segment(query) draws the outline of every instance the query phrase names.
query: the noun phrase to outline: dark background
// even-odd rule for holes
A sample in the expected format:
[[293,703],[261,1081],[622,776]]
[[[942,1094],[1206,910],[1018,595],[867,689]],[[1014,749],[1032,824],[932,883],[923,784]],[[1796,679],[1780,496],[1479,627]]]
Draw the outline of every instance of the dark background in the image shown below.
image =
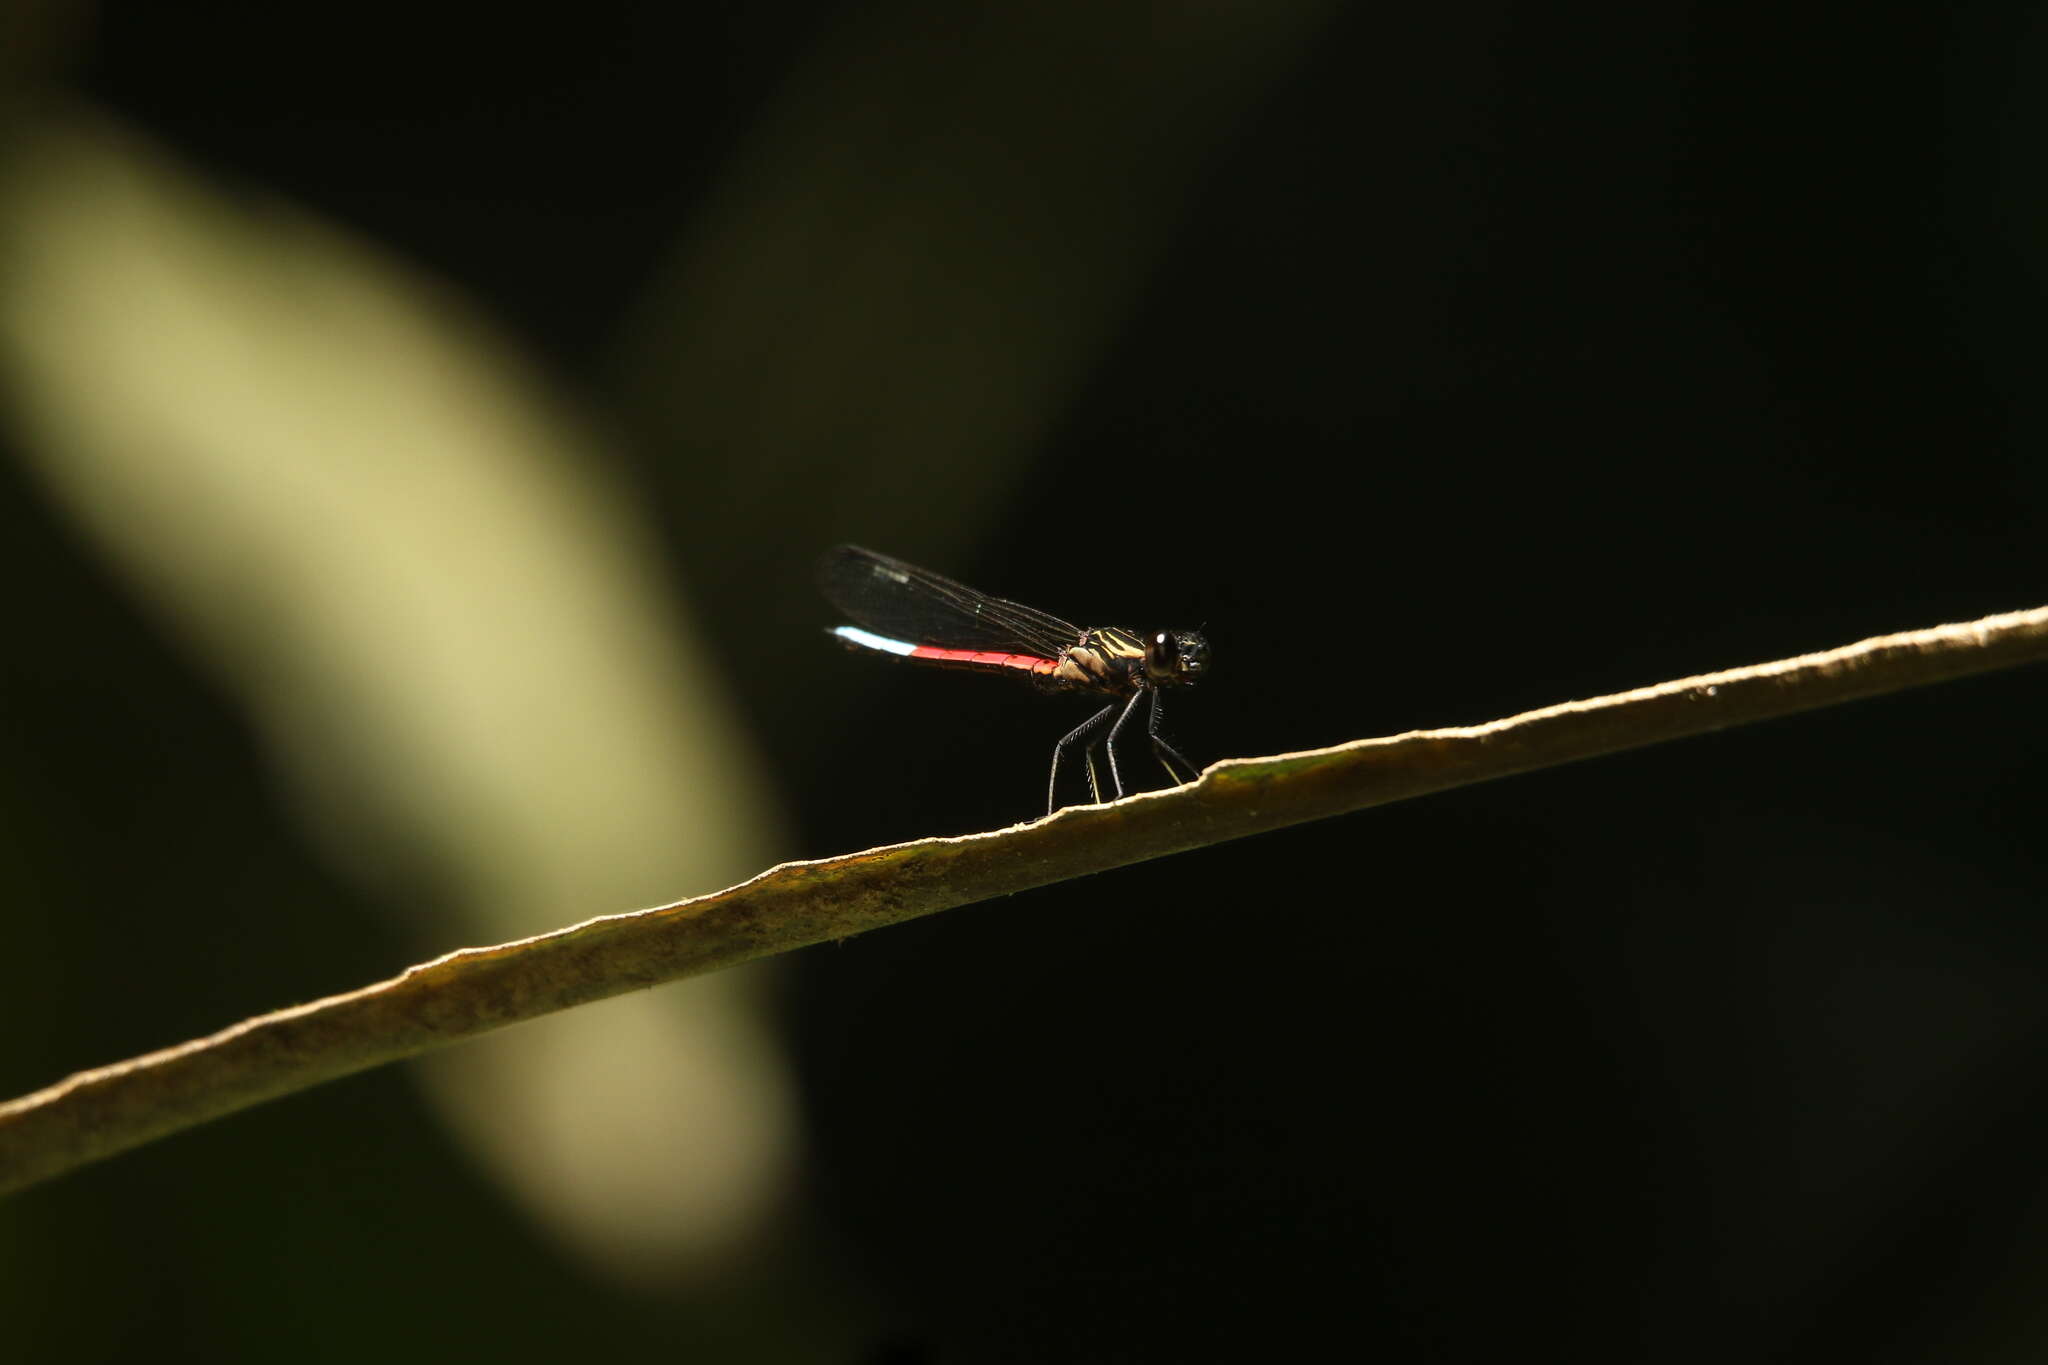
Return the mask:
[[[830,650],[804,583],[816,548],[857,539],[1084,622],[1206,625],[1214,680],[1174,701],[1171,733],[1198,762],[1448,724],[2042,602],[2043,20],[2013,5],[1865,6],[1338,8],[1221,110],[1129,267],[1128,304],[988,504],[901,497],[874,515],[836,496],[891,459],[851,441],[832,468],[736,493],[721,449],[679,449],[619,336],[780,83],[848,14],[801,3],[673,13],[606,3],[441,31],[405,7],[248,9],[106,3],[44,72],[212,170],[327,214],[463,290],[620,435],[623,460],[733,675],[807,856],[1029,818],[1051,742],[1080,713],[996,684],[889,668]],[[1442,796],[1057,887],[801,954],[785,1012],[813,1147],[790,1254],[860,1299],[839,1359],[1180,1360],[1300,1352],[1318,1337],[1384,1360],[1978,1359],[2036,1342],[2048,1254],[2040,1154],[2048,1146],[2041,677],[2026,670]],[[8,1206],[9,1316],[53,1359],[556,1358],[566,1349],[757,1358],[755,1323],[813,1307],[762,1272],[714,1300],[626,1298],[584,1274],[498,1201],[391,1070],[298,1096],[81,1173]],[[13,666],[7,671],[10,1014],[9,1091],[397,969],[406,951],[329,875],[267,790],[233,700],[198,678],[21,476],[0,483]],[[1013,129],[1074,115],[1055,80],[1017,82],[1044,98],[962,157],[962,175],[992,176]],[[71,974],[112,939],[138,962],[177,962],[113,997]],[[238,852],[231,886],[176,814],[196,783]],[[134,742],[157,745],[163,791],[113,781]],[[137,865],[158,887],[148,913],[112,910]],[[1074,223],[1134,212],[1106,180]],[[1073,6],[1064,40],[1094,52],[1098,10]],[[943,51],[951,9],[903,11]],[[957,132],[963,116],[933,87],[924,115]],[[118,829],[132,862],[95,853]]]

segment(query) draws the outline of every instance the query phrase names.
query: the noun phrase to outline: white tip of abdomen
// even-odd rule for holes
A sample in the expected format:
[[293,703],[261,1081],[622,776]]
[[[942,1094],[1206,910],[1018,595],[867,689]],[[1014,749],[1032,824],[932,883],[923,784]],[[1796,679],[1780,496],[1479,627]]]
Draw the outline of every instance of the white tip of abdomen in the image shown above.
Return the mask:
[[899,656],[909,656],[919,647],[913,644],[884,637],[856,627],[843,625],[832,628],[830,633],[850,644]]

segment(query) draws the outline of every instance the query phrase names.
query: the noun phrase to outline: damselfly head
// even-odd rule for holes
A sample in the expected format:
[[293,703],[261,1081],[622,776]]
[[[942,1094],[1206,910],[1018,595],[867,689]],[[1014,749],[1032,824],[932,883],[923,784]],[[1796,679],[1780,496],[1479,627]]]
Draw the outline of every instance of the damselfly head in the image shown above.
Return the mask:
[[1210,662],[1210,648],[1204,636],[1194,631],[1160,631],[1153,634],[1146,643],[1145,671],[1153,684],[1170,685],[1189,685],[1199,680],[1207,670]]

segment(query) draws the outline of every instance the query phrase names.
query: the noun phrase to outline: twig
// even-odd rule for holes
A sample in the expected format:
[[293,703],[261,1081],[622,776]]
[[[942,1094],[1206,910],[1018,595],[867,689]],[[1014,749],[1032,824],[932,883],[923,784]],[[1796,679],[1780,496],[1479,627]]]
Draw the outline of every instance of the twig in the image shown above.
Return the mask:
[[920,840],[817,861],[784,864],[732,889],[659,908],[605,917],[510,944],[458,951],[356,991],[246,1020],[211,1036],[84,1073],[0,1106],[0,1194],[265,1100],[558,1010],[987,899],[1223,841],[1451,788],[2048,657],[2048,607],[1872,639],[1825,652],[1544,708],[1479,726],[1413,732],[1300,753],[1217,763],[1192,784],[974,836]]

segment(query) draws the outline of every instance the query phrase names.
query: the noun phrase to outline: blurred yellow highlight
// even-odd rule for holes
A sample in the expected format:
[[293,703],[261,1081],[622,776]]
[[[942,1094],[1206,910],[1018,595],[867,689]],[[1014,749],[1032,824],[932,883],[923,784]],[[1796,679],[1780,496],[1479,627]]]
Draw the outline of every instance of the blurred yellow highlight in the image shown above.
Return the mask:
[[[417,925],[423,951],[503,939],[718,887],[757,871],[780,851],[769,804],[721,683],[695,655],[655,546],[590,438],[498,337],[439,288],[304,214],[272,202],[233,200],[129,133],[79,119],[16,151],[0,193],[0,368],[18,441],[52,495],[207,667],[240,696],[308,824],[334,856],[409,914],[428,904],[460,918]],[[782,1063],[758,1016],[760,975],[736,974],[528,1026],[427,1067],[446,1112],[526,1201],[594,1259],[627,1274],[663,1277],[714,1264],[757,1234],[794,1160],[790,1098]],[[251,1011],[284,1003],[252,994]]]

